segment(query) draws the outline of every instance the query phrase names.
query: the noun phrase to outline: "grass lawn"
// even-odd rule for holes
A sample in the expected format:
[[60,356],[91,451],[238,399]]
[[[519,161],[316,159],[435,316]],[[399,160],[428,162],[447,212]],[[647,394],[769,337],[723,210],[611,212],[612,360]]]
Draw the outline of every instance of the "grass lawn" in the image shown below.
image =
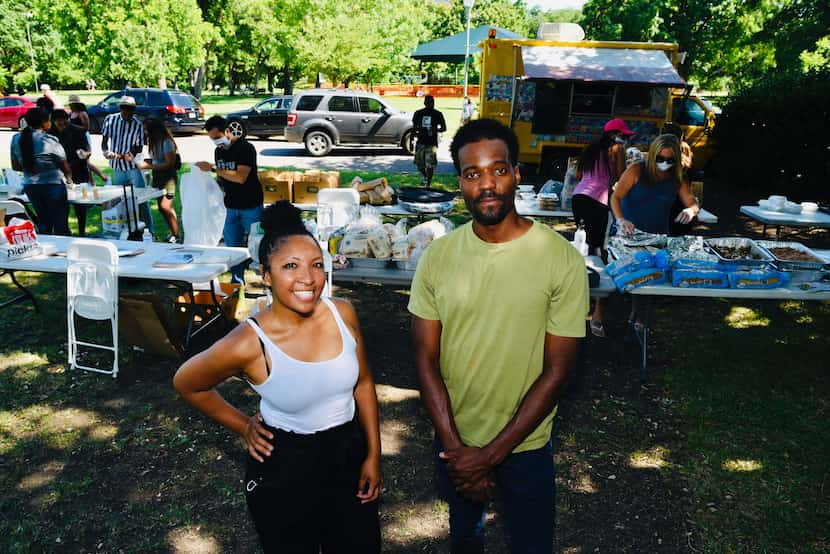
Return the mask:
[[[586,339],[575,376],[563,399],[554,434],[557,464],[557,547],[564,552],[829,552],[830,544],[828,482],[830,382],[827,366],[830,302],[661,299],[656,304],[650,347],[650,383],[637,382],[637,349],[623,340],[628,305],[616,295],[608,307],[608,339]],[[244,457],[237,439],[183,405],[169,383],[177,363],[122,349],[122,373],[118,379],[66,369],[65,278],[59,275],[20,273],[20,280],[35,292],[43,311],[37,314],[28,303],[5,309],[0,320],[0,399],[0,551],[253,552],[257,549],[241,489]],[[359,312],[381,402],[385,491],[380,509],[387,552],[446,552],[446,507],[431,487],[430,427],[419,404],[409,341],[408,290],[358,284],[335,291],[351,300]],[[232,380],[220,387],[225,397],[251,414],[257,399],[242,381]],[[488,536],[498,553],[505,547],[500,517],[493,516]],[[0,302],[15,292],[8,275],[0,278]],[[411,184],[412,175],[393,176],[393,185]],[[153,206],[157,233],[166,226]],[[91,211],[90,232],[101,221]],[[466,216],[461,207],[453,217],[458,221]],[[357,173],[341,172],[344,183]],[[123,290],[145,284],[124,283]],[[381,175],[361,172],[364,179]]]

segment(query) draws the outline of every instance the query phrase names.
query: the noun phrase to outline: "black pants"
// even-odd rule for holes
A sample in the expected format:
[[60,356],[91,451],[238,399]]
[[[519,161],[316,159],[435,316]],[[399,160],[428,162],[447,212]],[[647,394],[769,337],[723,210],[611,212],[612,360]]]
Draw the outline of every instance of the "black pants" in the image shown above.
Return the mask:
[[608,219],[608,206],[604,205],[588,195],[576,194],[572,198],[572,207],[574,218],[578,225],[581,221],[584,225],[588,246],[591,254],[595,254],[595,249],[603,247]]
[[275,436],[273,453],[261,463],[248,456],[245,482],[247,503],[264,551],[268,553],[293,554],[318,554],[322,548],[322,554],[339,553],[380,553],[380,534],[377,501],[362,505],[356,496],[361,467],[366,455],[366,442],[362,429],[357,420],[310,435],[301,435],[268,427]]

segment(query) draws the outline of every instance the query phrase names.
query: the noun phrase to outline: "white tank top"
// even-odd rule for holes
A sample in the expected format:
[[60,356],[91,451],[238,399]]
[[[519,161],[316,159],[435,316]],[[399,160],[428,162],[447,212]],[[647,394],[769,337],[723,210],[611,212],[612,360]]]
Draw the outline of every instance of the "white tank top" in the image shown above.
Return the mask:
[[339,355],[332,359],[320,362],[306,362],[290,357],[274,344],[253,320],[246,320],[257,334],[267,351],[271,366],[271,373],[261,385],[249,384],[261,396],[260,409],[264,422],[273,427],[301,434],[310,434],[352,421],[355,412],[354,389],[359,373],[359,365],[356,349],[356,342],[331,300],[321,296],[322,301],[331,312],[339,328],[342,342],[342,349]]

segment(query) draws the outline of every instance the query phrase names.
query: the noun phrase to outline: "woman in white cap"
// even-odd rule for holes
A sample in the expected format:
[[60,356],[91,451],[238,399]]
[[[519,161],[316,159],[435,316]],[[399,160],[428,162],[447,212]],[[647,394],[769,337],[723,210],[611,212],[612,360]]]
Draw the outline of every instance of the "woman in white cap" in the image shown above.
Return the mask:
[[[596,141],[588,145],[582,153],[577,166],[577,178],[581,180],[573,192],[572,205],[575,222],[584,226],[590,254],[601,253],[608,221],[608,205],[609,189],[619,178],[625,169],[625,153],[624,146],[627,138],[634,134],[622,119],[612,119],[604,125],[602,136]],[[591,333],[598,337],[605,337],[605,331],[603,322],[604,302],[597,300],[590,323]]]

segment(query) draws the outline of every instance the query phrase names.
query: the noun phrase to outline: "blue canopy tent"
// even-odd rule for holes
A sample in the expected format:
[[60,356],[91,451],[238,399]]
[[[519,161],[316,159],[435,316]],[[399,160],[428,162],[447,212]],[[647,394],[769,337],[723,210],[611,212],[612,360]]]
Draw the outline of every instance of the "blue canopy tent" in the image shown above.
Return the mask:
[[[411,55],[412,58],[427,62],[442,62],[464,64],[466,41],[466,30],[461,33],[419,45]],[[478,43],[488,38],[488,33],[492,26],[483,25],[470,30],[470,54],[474,55],[479,52]],[[496,28],[496,38],[508,38],[523,39],[521,35],[505,29]]]

